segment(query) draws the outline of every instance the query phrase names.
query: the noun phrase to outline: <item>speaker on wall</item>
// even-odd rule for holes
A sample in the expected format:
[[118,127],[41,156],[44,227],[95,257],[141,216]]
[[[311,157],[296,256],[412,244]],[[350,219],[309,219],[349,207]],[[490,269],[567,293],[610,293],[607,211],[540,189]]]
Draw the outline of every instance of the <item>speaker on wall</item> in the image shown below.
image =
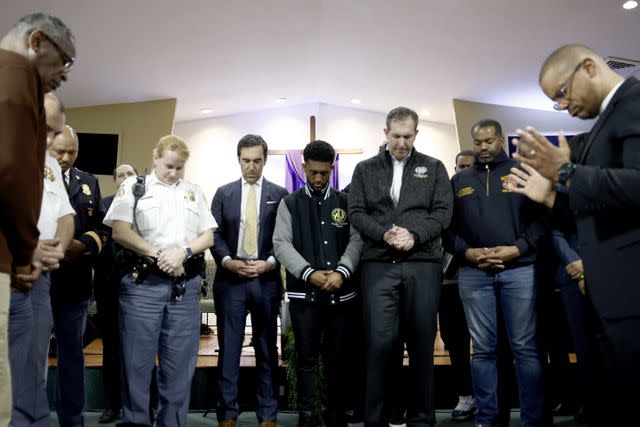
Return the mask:
[[111,175],[117,166],[119,142],[119,134],[78,132],[79,150],[79,154],[74,166],[86,172],[96,175]]

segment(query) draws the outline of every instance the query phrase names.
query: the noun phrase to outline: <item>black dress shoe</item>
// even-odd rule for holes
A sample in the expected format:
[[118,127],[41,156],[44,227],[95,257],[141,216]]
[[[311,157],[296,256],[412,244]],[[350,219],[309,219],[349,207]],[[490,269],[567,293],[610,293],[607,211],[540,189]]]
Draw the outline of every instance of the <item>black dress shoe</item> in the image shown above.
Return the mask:
[[103,424],[107,423],[111,423],[115,421],[119,418],[121,417],[121,411],[122,410],[118,409],[107,408],[101,415],[98,421],[99,423]]

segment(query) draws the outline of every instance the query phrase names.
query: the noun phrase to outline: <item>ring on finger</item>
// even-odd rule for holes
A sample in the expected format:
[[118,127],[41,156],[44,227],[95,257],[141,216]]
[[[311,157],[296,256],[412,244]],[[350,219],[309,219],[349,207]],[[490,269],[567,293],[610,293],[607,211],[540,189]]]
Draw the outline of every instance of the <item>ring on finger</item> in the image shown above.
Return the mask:
[[536,153],[536,150],[535,149],[531,149],[529,155],[531,156],[529,157],[534,157]]

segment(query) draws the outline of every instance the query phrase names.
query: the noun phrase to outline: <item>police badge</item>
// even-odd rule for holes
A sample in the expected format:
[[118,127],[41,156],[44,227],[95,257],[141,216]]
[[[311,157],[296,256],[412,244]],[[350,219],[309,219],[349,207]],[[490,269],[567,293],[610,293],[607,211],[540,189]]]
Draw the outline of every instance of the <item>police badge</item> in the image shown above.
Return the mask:
[[184,198],[188,198],[191,202],[195,202],[195,194],[193,190],[192,189],[188,189],[186,193],[186,197]]
[[91,191],[88,185],[86,184],[82,184],[82,192],[87,196],[91,196]]

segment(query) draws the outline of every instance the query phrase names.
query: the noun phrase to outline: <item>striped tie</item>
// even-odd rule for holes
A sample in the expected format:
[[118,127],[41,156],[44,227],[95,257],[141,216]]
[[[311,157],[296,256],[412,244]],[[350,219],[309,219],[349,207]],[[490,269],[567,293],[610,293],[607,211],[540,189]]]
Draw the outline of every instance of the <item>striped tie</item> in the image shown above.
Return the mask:
[[244,253],[251,258],[257,251],[257,213],[256,200],[255,185],[250,184],[245,210],[245,215],[243,245]]

